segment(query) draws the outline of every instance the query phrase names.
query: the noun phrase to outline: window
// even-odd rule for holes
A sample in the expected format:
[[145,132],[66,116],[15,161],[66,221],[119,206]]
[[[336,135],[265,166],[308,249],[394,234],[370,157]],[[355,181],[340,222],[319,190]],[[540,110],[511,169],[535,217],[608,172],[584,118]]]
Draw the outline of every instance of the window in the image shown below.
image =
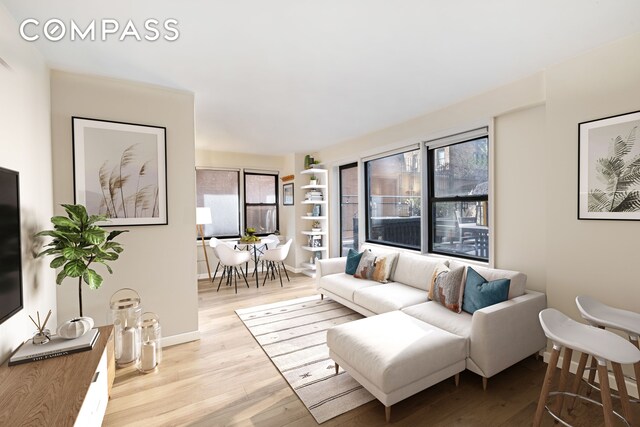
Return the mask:
[[367,204],[367,221],[366,240],[371,242],[415,249],[421,249],[421,170],[420,149],[416,149],[409,151],[395,154],[365,162],[365,177]]
[[489,245],[488,239],[489,231],[488,204],[489,175],[488,170],[488,139],[485,128],[482,136],[435,147],[428,148],[429,190],[429,252],[460,256],[466,258],[488,261]]
[[235,237],[240,235],[240,200],[239,171],[235,170],[196,169],[197,207],[211,207],[213,224],[205,225],[204,230],[205,237]]
[[354,163],[346,165],[340,166],[340,228],[341,256],[346,256],[350,248],[358,250],[359,246],[358,241],[358,181],[357,177],[358,171],[358,167],[357,163]]
[[244,176],[245,186],[245,228],[254,228],[257,235],[266,235],[275,232],[278,228],[278,194],[277,175],[260,173],[253,173],[245,172]]

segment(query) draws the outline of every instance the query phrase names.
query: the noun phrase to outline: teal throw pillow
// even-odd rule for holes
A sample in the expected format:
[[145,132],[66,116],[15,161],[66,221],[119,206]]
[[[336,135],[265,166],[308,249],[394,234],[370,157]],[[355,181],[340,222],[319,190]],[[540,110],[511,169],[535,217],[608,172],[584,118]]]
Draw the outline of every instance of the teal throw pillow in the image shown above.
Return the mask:
[[346,274],[354,275],[355,274],[363,253],[365,252],[358,253],[355,249],[349,249],[347,256],[345,271]]
[[475,311],[500,302],[507,301],[510,284],[510,279],[501,279],[492,281],[488,281],[474,270],[468,266],[463,301],[463,311],[473,314]]

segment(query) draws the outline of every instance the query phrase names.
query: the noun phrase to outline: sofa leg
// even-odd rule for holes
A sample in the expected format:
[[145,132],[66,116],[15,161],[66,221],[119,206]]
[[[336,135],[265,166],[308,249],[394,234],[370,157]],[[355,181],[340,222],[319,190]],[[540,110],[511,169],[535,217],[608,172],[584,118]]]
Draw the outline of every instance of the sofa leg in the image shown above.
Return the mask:
[[391,406],[385,406],[385,416],[387,424],[389,421],[390,423],[391,413]]
[[323,294],[319,294],[321,295],[321,300],[325,299],[324,298],[324,295]]
[[335,374],[337,375],[339,371],[339,364],[337,363],[335,363]]
[[488,380],[488,378],[486,377],[482,377],[482,383],[484,392],[485,391],[487,390]]
[[454,378],[455,386],[457,387],[459,386],[460,374],[458,373],[456,374],[455,374]]

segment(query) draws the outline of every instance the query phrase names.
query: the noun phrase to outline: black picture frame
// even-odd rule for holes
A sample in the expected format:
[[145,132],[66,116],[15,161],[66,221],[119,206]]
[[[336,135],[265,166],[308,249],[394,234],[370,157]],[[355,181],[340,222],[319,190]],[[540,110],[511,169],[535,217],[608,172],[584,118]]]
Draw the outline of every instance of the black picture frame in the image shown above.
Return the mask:
[[288,184],[283,184],[283,206],[293,206],[294,204],[294,187],[293,183],[286,183]]
[[577,216],[579,220],[640,220],[640,144],[636,140],[640,135],[640,111],[626,113],[578,123],[578,203]]
[[96,223],[105,226],[168,225],[167,162],[166,127],[164,127],[73,116],[72,121],[74,192],[75,203],[85,205],[89,214],[105,215],[109,220]]

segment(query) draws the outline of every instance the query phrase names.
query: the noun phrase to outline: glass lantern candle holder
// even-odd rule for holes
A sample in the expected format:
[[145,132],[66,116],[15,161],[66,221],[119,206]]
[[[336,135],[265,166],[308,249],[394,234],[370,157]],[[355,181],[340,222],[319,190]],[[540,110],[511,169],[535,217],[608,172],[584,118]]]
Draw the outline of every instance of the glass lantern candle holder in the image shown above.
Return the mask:
[[139,320],[141,313],[141,304],[139,295],[134,289],[124,288],[117,291],[112,295],[110,303],[110,312],[111,320],[114,326],[115,352],[115,360],[118,367],[126,366],[131,364],[137,360],[140,350],[139,342],[140,338]]
[[146,312],[139,318],[140,342],[140,351],[136,366],[139,371],[143,373],[148,373],[153,372],[157,369],[162,357],[161,336],[161,329],[158,316],[154,313],[150,312]]

